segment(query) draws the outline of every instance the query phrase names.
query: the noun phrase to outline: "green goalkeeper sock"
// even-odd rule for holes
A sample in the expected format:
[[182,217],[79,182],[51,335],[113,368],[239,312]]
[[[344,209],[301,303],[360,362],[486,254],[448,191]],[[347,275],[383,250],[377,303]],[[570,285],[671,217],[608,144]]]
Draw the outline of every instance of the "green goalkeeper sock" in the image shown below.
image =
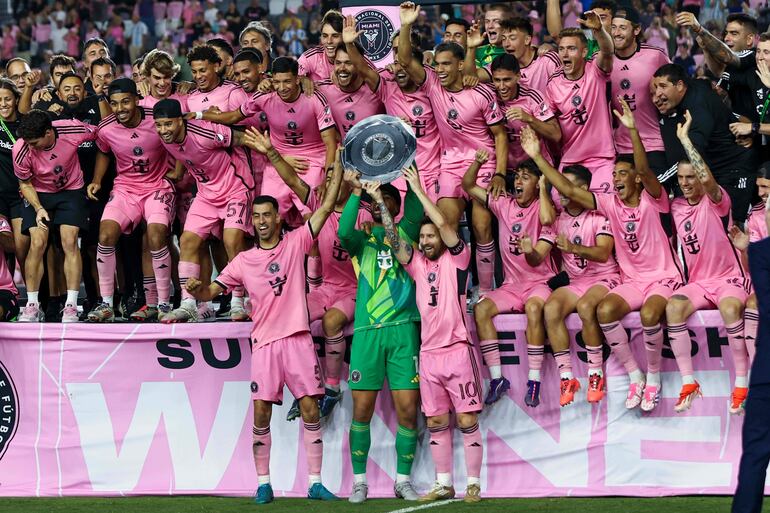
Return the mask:
[[365,423],[353,421],[349,433],[349,441],[352,465],[354,474],[366,474],[367,461],[371,443],[370,424],[367,422]]
[[408,476],[411,472],[412,466],[415,456],[417,441],[417,430],[409,429],[399,425],[398,428],[395,442],[397,457],[397,473]]

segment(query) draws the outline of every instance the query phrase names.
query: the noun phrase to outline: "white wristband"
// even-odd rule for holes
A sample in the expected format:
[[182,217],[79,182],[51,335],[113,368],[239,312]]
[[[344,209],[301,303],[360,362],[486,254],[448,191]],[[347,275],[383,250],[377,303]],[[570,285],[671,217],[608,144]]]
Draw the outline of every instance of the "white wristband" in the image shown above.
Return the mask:
[[201,111],[196,111],[195,114],[195,119],[198,120],[202,120],[203,118],[203,112]]

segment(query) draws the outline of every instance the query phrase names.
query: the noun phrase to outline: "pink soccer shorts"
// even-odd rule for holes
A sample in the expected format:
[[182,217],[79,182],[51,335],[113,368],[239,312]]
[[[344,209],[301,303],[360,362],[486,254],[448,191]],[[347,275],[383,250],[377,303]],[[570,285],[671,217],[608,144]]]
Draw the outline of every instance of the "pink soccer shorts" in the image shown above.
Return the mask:
[[254,349],[251,358],[251,385],[252,399],[278,404],[282,404],[284,390],[284,386],[288,387],[293,396],[298,399],[306,396],[321,397],[324,393],[324,377],[310,332],[301,332]]
[[614,191],[613,178],[613,174],[615,166],[615,160],[611,158],[601,158],[597,157],[588,159],[582,162],[572,163],[566,164],[562,163],[559,170],[563,172],[564,167],[573,164],[580,164],[587,168],[592,174],[592,178],[589,190],[593,192],[608,193]]
[[486,293],[482,296],[481,300],[491,300],[496,306],[500,314],[518,312],[523,312],[526,301],[532,297],[539,297],[544,301],[548,299],[552,291],[546,284],[540,283],[506,283],[494,290]]
[[116,222],[120,227],[122,233],[130,233],[144,220],[149,224],[155,223],[170,226],[175,214],[175,192],[170,188],[150,192],[140,195],[132,194],[120,188],[113,189],[102,215],[102,221],[109,220]]
[[664,279],[648,283],[632,282],[622,283],[611,291],[612,294],[616,294],[624,299],[632,311],[640,310],[646,300],[652,296],[656,295],[669,299],[682,285],[678,280],[672,279]]
[[749,280],[739,276],[715,280],[693,282],[689,283],[676,291],[676,295],[686,296],[692,303],[696,310],[700,310],[716,308],[722,300],[728,297],[736,298],[745,304],[749,294]]
[[[469,197],[466,192],[462,189],[462,179],[472,161],[463,161],[444,166],[439,173],[437,184],[437,196],[439,199],[444,198],[461,198],[468,201]],[[486,190],[487,189],[496,170],[495,163],[488,162],[480,168],[477,177],[477,185]]]
[[457,343],[448,347],[429,351],[420,351],[419,369],[420,391],[423,412],[429,417],[446,414],[452,411],[456,413],[473,413],[481,411],[483,403],[481,383],[478,363],[473,349],[468,343]]
[[606,291],[613,291],[621,282],[618,274],[608,276],[583,278],[571,281],[565,288],[579,297],[584,296],[593,286],[602,286],[608,290]]
[[214,204],[198,195],[194,198],[184,225],[184,230],[194,233],[203,239],[207,239],[211,235],[217,236],[219,227],[224,220],[224,229],[238,229],[250,235],[254,233],[251,218],[252,208],[251,204],[252,200],[251,195],[248,191],[242,191],[231,195],[225,200],[218,204]]
[[307,297],[307,301],[310,321],[314,321],[322,318],[327,311],[333,308],[342,312],[349,321],[353,321],[355,310],[355,305],[356,289],[349,290],[324,284],[319,287],[310,291]]

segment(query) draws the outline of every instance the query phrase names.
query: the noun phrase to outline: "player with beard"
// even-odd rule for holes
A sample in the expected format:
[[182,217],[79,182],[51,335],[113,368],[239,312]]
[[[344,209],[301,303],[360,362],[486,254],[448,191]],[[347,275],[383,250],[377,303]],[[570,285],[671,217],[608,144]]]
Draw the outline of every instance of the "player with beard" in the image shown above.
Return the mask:
[[248,48],[256,49],[263,56],[263,63],[261,71],[266,72],[271,61],[272,37],[270,30],[258,21],[252,21],[243,29],[239,35],[238,41],[239,41],[241,50]]
[[138,95],[135,83],[128,78],[114,80],[107,91],[113,113],[100,124],[96,143],[99,150],[96,161],[94,177],[86,189],[88,197],[95,200],[109,164],[110,154],[114,156],[118,173],[100,224],[97,265],[102,302],[87,315],[90,322],[110,322],[114,319],[113,298],[116,264],[116,245],[121,233],[130,233],[145,221],[147,228],[147,243],[151,256],[152,268],[143,270],[147,304],[146,320],[162,319],[170,310],[171,257],[168,245],[169,228],[175,213],[174,203],[175,195],[174,187],[164,176],[174,168],[174,163],[157,135],[151,110],[138,106]]
[[[258,196],[251,205],[252,221],[258,237],[256,247],[241,253],[231,261],[213,283],[204,288],[198,279],[189,279],[186,290],[202,301],[208,301],[225,291],[242,285],[252,298],[259,298],[252,307],[251,389],[254,406],[254,419],[252,447],[259,485],[254,500],[257,504],[271,503],[274,498],[270,478],[270,457],[272,441],[270,429],[273,404],[281,405],[285,386],[299,399],[303,422],[303,439],[307,462],[309,485],[307,498],[318,500],[338,500],[321,483],[323,440],[317,398],[323,395],[323,375],[310,332],[305,291],[305,256],[310,250],[333,210],[342,174],[341,164],[337,160],[325,199],[304,226],[283,235],[281,228],[281,220],[276,200],[270,196]],[[280,160],[280,154],[272,157]]]
[[[668,195],[649,168],[644,147],[635,126],[633,114],[627,104],[622,101],[623,113],[614,112],[617,118],[629,129],[634,147],[634,164],[624,160],[618,160],[613,177],[614,193],[589,192],[579,187],[550,167],[541,156],[535,161],[548,179],[560,193],[584,208],[597,211],[607,219],[615,242],[615,251],[621,274],[622,284],[612,290],[597,306],[596,315],[609,347],[629,374],[630,384],[625,407],[632,410],[641,404],[643,411],[652,411],[660,400],[660,364],[662,356],[663,334],[660,322],[664,315],[668,300],[683,283],[683,276],[668,236],[662,225],[660,216],[669,212]],[[640,371],[629,344],[628,335],[620,322],[624,316],[639,309],[648,363],[647,377]],[[530,136],[525,128],[524,140]]]
[[[557,42],[560,38],[560,35],[563,29],[571,27],[563,27],[561,8],[559,0],[546,0],[546,25],[549,33]],[[588,11],[596,13],[600,20],[604,30],[609,34],[611,31],[611,23],[618,4],[613,0],[595,0],[590,3]],[[587,39],[586,43],[587,51],[587,59],[591,58],[596,54],[601,51],[601,44],[594,34],[594,38]]]
[[225,39],[219,38],[214,38],[206,42],[206,45],[214,48],[220,58],[221,62],[219,73],[223,80],[232,80],[234,53],[233,47]]
[[[612,20],[612,35],[616,59],[611,73],[612,93],[612,105],[615,110],[622,110],[618,97],[627,102],[634,112],[640,137],[647,151],[649,165],[658,176],[668,168],[664,152],[657,112],[651,98],[649,84],[651,75],[661,66],[670,62],[666,53],[656,47],[640,43],[638,39],[642,29],[637,11],[630,7],[622,6],[617,9]],[[621,124],[617,124],[614,131],[614,140],[617,153],[628,158],[632,156],[633,148],[628,130]]]
[[503,21],[513,18],[513,10],[509,4],[494,4],[489,6],[484,15],[484,29],[488,44],[474,48],[467,48],[467,52],[474,52],[477,67],[483,67],[491,63],[494,58],[505,53],[501,45],[500,26]]
[[[544,356],[545,331],[543,319],[543,307],[551,292],[546,282],[556,274],[550,254],[555,238],[550,228],[540,222],[540,202],[551,203],[544,182],[539,184],[542,174],[533,161],[529,160],[519,163],[514,176],[514,194],[511,198],[505,195],[497,197],[477,184],[477,173],[489,157],[485,149],[477,150],[475,159],[464,176],[462,184],[465,191],[476,200],[485,204],[498,219],[498,240],[508,248],[501,249],[503,265],[504,283],[496,289],[483,294],[480,301],[474,306],[474,315],[481,352],[486,359],[491,352],[497,352],[496,360],[499,366],[499,345],[498,334],[493,322],[494,317],[502,313],[525,312],[527,319],[526,334],[529,370],[525,400],[526,406],[535,407],[540,404],[540,373]],[[492,405],[502,394],[493,394],[493,381],[485,402]],[[510,386],[507,379],[502,377],[505,390]]]
[[593,11],[584,13],[585,19],[579,19],[580,24],[593,32],[601,48],[595,59],[587,60],[587,41],[582,30],[574,28],[563,29],[559,39],[559,54],[562,64],[558,71],[550,77],[544,95],[552,111],[557,115],[562,134],[562,152],[561,167],[580,164],[592,171],[591,190],[607,193],[611,189],[612,175],[614,168],[615,156],[609,107],[606,95],[613,65],[613,47],[611,38],[604,28],[598,14]]
[[694,398],[701,394],[700,385],[694,380],[691,352],[692,344],[686,324],[687,319],[698,310],[718,308],[723,320],[736,371],[735,385],[731,397],[730,414],[740,413],[748,392],[748,374],[749,366],[744,336],[743,312],[750,280],[742,267],[740,257],[728,238],[727,229],[730,223],[730,196],[717,183],[702,158],[695,149],[688,136],[692,121],[689,112],[685,112],[685,121],[677,128],[677,134],[690,160],[679,162],[677,170],[678,183],[684,196],[673,199],[671,211],[688,274],[688,283],[672,296],[666,309],[669,339],[683,380],[683,385],[674,409],[678,413],[689,409]]
[[321,28],[320,45],[306,51],[298,58],[299,75],[308,77],[313,81],[320,81],[330,79],[336,67],[334,61],[338,47],[342,42],[343,16],[339,11],[329,10],[324,15],[321,21]]
[[[61,77],[65,74],[69,73],[76,74],[77,62],[71,57],[62,54],[58,54],[51,57],[49,62],[50,78],[50,83],[44,87],[36,90],[32,88],[26,88],[22,91],[22,95],[19,104],[19,109],[21,113],[27,113],[33,106],[37,109],[42,110],[49,110],[57,114],[62,110],[64,106],[58,98],[56,94]],[[52,105],[57,107],[51,108]]]

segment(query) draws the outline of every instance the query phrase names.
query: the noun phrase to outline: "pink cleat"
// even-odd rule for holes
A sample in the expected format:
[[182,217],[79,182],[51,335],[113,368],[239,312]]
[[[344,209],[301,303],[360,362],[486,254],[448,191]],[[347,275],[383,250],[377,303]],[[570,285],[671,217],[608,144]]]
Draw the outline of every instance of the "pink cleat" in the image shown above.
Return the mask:
[[660,395],[661,386],[657,385],[651,385],[647,384],[644,389],[643,398],[641,404],[641,409],[646,412],[651,412],[656,407],[660,400],[661,394]]
[[633,409],[641,404],[645,387],[645,382],[643,381],[641,382],[633,382],[630,384],[625,404],[627,409]]

